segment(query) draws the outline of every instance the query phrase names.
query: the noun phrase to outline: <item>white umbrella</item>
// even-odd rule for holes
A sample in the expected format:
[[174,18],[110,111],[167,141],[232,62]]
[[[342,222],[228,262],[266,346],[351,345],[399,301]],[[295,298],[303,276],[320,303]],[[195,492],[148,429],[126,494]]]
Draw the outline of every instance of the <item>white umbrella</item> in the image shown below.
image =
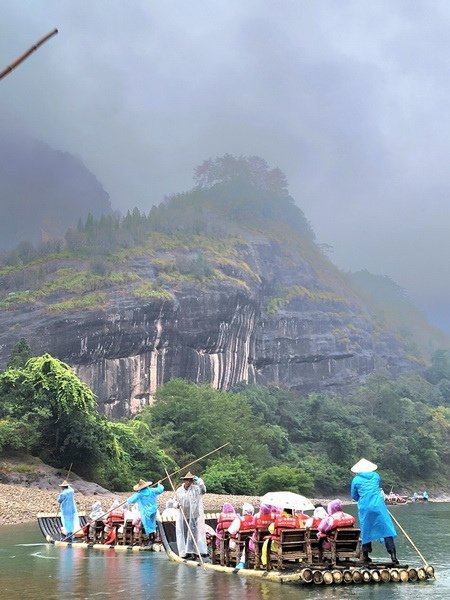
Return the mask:
[[267,504],[276,507],[290,509],[298,511],[314,510],[314,506],[310,500],[304,496],[287,491],[281,491],[277,492],[269,492],[260,498],[260,502],[263,504]]

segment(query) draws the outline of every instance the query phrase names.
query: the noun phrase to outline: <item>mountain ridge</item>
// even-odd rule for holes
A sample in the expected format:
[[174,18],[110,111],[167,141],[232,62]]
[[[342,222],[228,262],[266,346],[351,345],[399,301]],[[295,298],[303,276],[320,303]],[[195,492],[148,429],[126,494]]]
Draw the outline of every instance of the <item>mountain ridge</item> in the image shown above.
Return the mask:
[[[3,295],[0,299],[0,361],[4,365],[20,331],[37,354],[47,351],[72,365],[80,377],[93,388],[103,411],[112,417],[133,414],[152,401],[156,389],[171,378],[180,377],[197,382],[207,382],[219,389],[231,389],[236,383],[282,384],[304,393],[324,389],[347,390],[379,368],[387,369],[393,376],[410,371],[422,371],[426,365],[427,353],[409,341],[378,315],[376,320],[361,294],[321,251],[301,210],[285,195],[232,181],[169,198],[145,216],[136,210],[123,217],[89,218],[66,236],[66,248],[26,264],[4,267],[0,272]],[[295,213],[302,218],[292,222]]]

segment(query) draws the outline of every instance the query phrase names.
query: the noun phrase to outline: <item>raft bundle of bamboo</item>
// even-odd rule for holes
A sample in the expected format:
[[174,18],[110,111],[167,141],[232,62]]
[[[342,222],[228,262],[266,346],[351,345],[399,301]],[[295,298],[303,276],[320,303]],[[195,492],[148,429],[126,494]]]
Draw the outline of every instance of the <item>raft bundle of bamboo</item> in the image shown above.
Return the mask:
[[303,583],[309,583],[331,585],[329,584],[372,583],[403,582],[410,582],[423,581],[430,578],[434,578],[434,568],[429,565],[418,568],[367,568],[335,569],[329,570],[325,569],[303,568],[296,576],[296,580]]

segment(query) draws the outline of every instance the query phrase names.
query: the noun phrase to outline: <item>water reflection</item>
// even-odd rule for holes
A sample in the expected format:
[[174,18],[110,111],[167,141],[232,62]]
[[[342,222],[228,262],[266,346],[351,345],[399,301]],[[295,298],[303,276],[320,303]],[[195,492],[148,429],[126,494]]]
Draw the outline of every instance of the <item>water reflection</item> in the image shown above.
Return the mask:
[[[120,553],[112,550],[92,551],[77,547],[63,548],[42,544],[42,537],[35,527],[25,526],[0,528],[0,588],[2,597],[6,600],[53,600],[64,598],[77,600],[120,599],[184,600],[193,596],[196,600],[227,600],[231,597],[255,600],[447,600],[450,596],[450,568],[448,562],[450,551],[450,504],[430,504],[393,507],[394,514],[427,559],[438,571],[438,581],[414,584],[344,585],[334,587],[281,585],[258,579],[220,573],[170,562],[163,553]],[[397,544],[402,561],[418,564],[416,553],[401,535]],[[379,556],[384,558],[384,549],[380,546]]]

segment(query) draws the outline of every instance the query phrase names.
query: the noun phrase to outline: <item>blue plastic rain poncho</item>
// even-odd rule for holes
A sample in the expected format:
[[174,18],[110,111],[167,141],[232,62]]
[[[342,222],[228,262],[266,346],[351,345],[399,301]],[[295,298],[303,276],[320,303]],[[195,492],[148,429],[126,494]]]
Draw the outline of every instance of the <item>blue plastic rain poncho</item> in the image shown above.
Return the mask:
[[74,496],[74,491],[71,485],[63,488],[62,492],[58,495],[58,502],[60,505],[61,513],[61,517],[64,533],[67,537],[71,537],[72,534],[80,530],[80,524],[76,506]]
[[157,496],[164,491],[164,487],[161,483],[154,487],[145,487],[134,494],[127,499],[127,504],[137,504],[141,518],[142,523],[146,534],[153,534],[156,530],[156,515],[158,507],[157,502]]
[[373,471],[357,474],[353,479],[351,485],[351,496],[358,504],[358,510],[363,544],[386,537],[397,535],[394,525],[386,507],[380,488],[381,483],[381,479],[378,473]]

